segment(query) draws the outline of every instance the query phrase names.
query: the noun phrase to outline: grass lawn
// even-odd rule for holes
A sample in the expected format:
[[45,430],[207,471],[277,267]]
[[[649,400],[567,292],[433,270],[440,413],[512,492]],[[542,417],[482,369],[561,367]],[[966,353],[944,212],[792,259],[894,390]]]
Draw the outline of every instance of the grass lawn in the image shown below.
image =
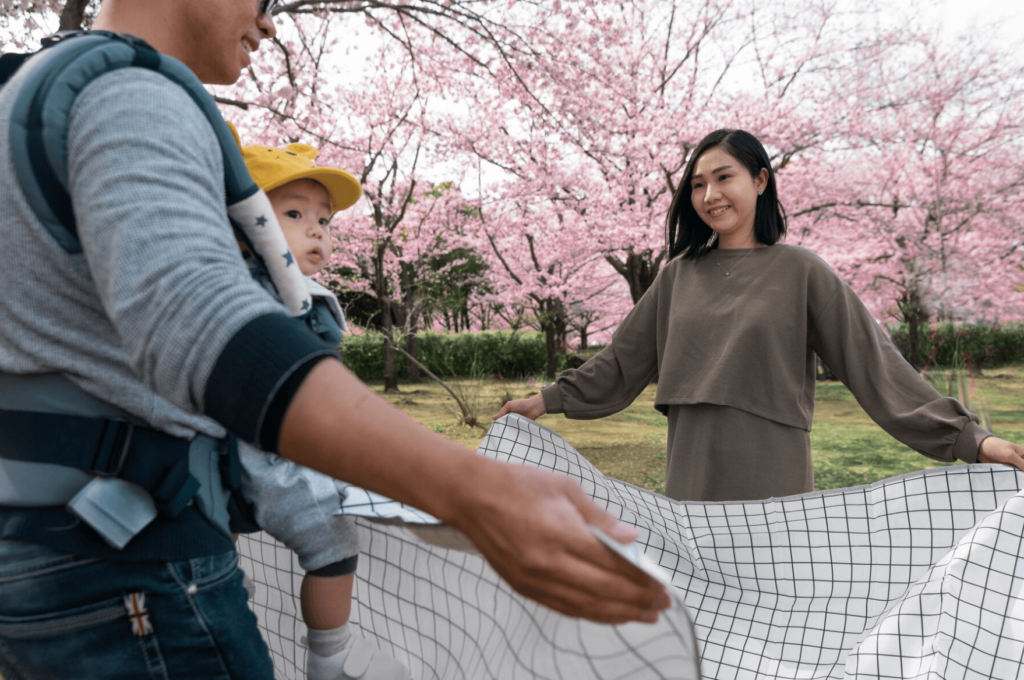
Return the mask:
[[[870,420],[847,389],[841,383],[818,383],[814,423],[811,435],[817,489],[824,489],[857,485],[900,474],[945,464],[925,458],[893,439]],[[653,409],[655,386],[649,386],[629,409],[613,416],[591,421],[570,420],[561,415],[545,415],[539,421],[562,435],[605,474],[643,487],[663,490],[667,420]],[[437,432],[475,448],[483,438],[484,428],[458,425],[458,414],[450,397],[433,381],[401,386],[400,394],[384,395],[380,383],[370,387],[411,416]],[[989,369],[977,380],[979,393],[988,407],[995,435],[1024,444],[1024,365],[996,369]],[[504,399],[525,397],[538,391],[538,383],[477,381],[452,381],[478,414],[485,428]]]

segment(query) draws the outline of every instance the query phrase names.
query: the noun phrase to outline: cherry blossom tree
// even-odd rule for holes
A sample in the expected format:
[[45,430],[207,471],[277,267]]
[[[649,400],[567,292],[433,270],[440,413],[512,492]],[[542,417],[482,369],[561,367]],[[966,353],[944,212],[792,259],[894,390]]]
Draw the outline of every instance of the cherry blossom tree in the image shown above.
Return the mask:
[[826,146],[853,124],[857,80],[848,65],[862,58],[884,58],[880,45],[897,44],[898,34],[851,29],[862,17],[836,11],[834,3],[784,2],[770,8],[731,0],[634,0],[620,3],[560,2],[554,12],[523,16],[515,31],[529,37],[530,51],[507,73],[465,63],[460,97],[472,102],[469,116],[451,116],[447,133],[466,150],[550,202],[555,213],[574,209],[584,216],[581,235],[627,283],[634,302],[648,289],[664,260],[664,215],[690,152],[699,139],[716,127],[746,127],[766,141],[777,169],[828,150]]
[[[720,127],[742,127],[761,137],[769,151],[790,218],[789,242],[814,247],[865,298],[879,319],[896,316],[910,322],[914,339],[927,319],[1021,319],[1021,173],[1023,153],[1020,60],[976,34],[945,42],[887,5],[808,0],[759,3],[742,0],[555,0],[544,4],[466,0],[296,0],[277,7],[278,36],[238,85],[214,91],[247,143],[309,142],[321,148],[321,162],[350,170],[365,183],[367,200],[336,218],[339,247],[334,269],[358,273],[343,285],[363,289],[375,299],[388,343],[402,333],[415,354],[415,331],[448,315],[448,327],[535,326],[548,337],[549,373],[572,331],[586,344],[612,327],[649,286],[665,261],[664,214],[693,146],[705,133]],[[0,1],[0,28],[24,45],[67,22],[90,23],[96,0]],[[476,274],[458,274],[458,312],[430,299],[450,291],[459,267]]]
[[1024,230],[1021,226],[1024,204],[1024,84],[1020,63],[971,34],[948,40],[923,32],[901,48],[898,62],[873,62],[865,75],[881,84],[885,105],[872,112],[871,125],[858,131],[859,151],[835,159],[830,181],[842,186],[846,195],[814,229],[807,240],[818,247],[882,317],[893,315],[909,323],[910,361],[920,366],[920,328],[934,316],[940,321],[1019,319],[1024,313]]

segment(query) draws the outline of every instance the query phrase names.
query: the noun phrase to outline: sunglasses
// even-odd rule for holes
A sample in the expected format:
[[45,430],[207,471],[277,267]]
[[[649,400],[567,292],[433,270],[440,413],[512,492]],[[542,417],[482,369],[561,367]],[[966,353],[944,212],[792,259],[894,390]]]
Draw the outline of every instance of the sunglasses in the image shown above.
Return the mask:
[[267,14],[271,13],[278,4],[280,0],[261,0],[261,14]]

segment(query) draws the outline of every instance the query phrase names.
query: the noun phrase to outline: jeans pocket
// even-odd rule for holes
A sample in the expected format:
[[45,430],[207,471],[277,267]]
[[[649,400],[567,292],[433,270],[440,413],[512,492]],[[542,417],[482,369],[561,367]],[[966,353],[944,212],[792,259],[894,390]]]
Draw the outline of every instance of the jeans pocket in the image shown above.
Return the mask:
[[171,567],[176,577],[182,584],[204,589],[217,586],[235,576],[241,579],[241,575],[238,565],[238,553],[233,550],[224,553],[172,563]]
[[80,677],[112,679],[133,678],[166,678],[165,667],[155,635],[140,636],[134,633],[123,598],[115,597],[72,609],[20,617],[0,616],[0,672],[6,680],[27,680],[31,678],[61,678]]
[[44,575],[58,571],[87,565],[99,561],[95,559],[72,554],[63,554],[41,545],[25,542],[5,539],[0,541],[0,585],[10,582]]
[[124,605],[120,598],[112,598],[101,602],[64,611],[20,617],[0,616],[0,638],[13,639],[48,637],[73,634],[80,629],[87,628],[125,617],[127,613]]

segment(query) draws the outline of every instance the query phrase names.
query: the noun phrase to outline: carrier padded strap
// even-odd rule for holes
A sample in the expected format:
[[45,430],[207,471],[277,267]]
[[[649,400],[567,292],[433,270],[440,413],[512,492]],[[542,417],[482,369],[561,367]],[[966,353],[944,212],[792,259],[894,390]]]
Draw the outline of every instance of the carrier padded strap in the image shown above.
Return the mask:
[[47,463],[107,474],[115,471],[121,451],[127,445],[138,446],[138,442],[129,442],[129,436],[132,426],[125,422],[108,419],[35,412],[0,410],[0,439],[3,443],[2,456],[7,459]]
[[199,489],[199,483],[189,472],[189,441],[163,433],[148,427],[136,426],[121,420],[36,412],[0,410],[0,454],[5,459],[65,466],[108,476],[115,476],[137,484],[151,493],[159,509],[168,516],[177,517]]
[[235,141],[214,100],[191,70],[172,57],[160,54],[142,40],[101,31],[68,35],[52,41],[55,46],[45,49],[16,99],[10,126],[10,141],[18,180],[35,214],[66,252],[73,254],[82,252],[68,189],[68,137],[71,113],[76,98],[95,78],[122,68],[141,67],[160,73],[183,88],[206,116],[220,143],[224,162],[227,204],[232,205],[258,192]]
[[0,56],[0,86],[6,84],[23,63],[29,59],[32,55],[31,53],[27,54],[17,53],[7,53]]

